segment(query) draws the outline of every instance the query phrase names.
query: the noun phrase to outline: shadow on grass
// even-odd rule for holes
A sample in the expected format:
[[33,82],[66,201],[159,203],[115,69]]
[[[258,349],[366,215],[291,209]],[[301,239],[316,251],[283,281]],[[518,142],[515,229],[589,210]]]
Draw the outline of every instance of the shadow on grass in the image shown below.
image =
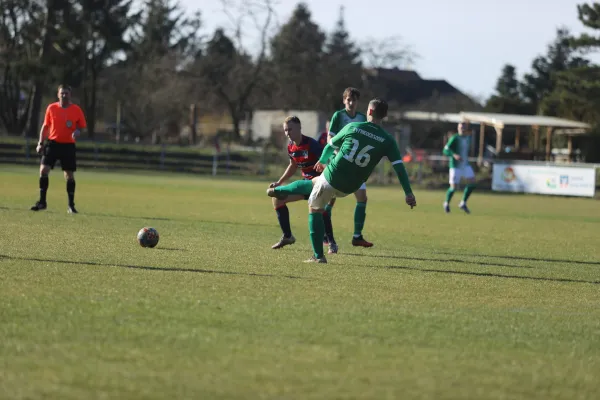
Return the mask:
[[[340,252],[339,254],[344,256],[361,257],[381,258],[388,259],[410,260],[415,261],[447,262],[453,262],[486,266],[501,267],[515,268],[524,269],[531,269],[536,268],[529,266],[520,266],[507,264],[487,262],[477,261],[472,261],[460,259],[439,259],[419,257],[403,256],[398,256],[375,254],[366,254],[350,253]],[[293,251],[300,252],[301,250],[291,249],[288,251]],[[442,252],[437,254],[443,254]]]
[[[183,221],[187,222],[191,221],[201,223],[208,223],[239,226],[258,226],[273,227],[273,223],[263,223],[242,221],[242,222],[211,220],[200,219],[180,218],[153,217],[145,216],[132,216],[97,213],[89,213],[84,210],[77,213],[82,216],[109,218],[135,220],[162,221]],[[32,212],[27,208],[4,207],[0,205],[0,209],[15,211],[23,211]],[[61,214],[66,214],[66,212],[50,210],[44,210],[40,213]]]
[[465,253],[461,254],[448,252],[436,252],[436,254],[449,255],[455,256],[459,255],[475,257],[479,257],[496,258],[513,260],[532,261],[544,262],[561,263],[573,264],[590,265],[600,265],[600,261],[591,261],[569,260],[563,259],[541,258],[519,256],[503,255],[478,254],[474,253],[473,254]]
[[453,262],[478,265],[499,267],[518,268],[531,269],[535,267],[527,266],[521,266],[498,263],[485,262],[479,261],[472,261],[460,259],[439,259],[419,257],[403,256],[379,255],[362,254],[352,253],[340,253],[340,254],[349,256],[360,257],[386,258],[393,259],[420,261],[445,262]]
[[85,213],[84,215],[95,217],[111,218],[122,219],[139,220],[160,221],[172,221],[179,222],[183,221],[188,222],[193,222],[209,224],[225,225],[244,226],[260,226],[273,227],[273,224],[262,223],[242,221],[231,221],[209,220],[202,219],[184,218],[165,218],[157,217],[135,216],[127,216],[106,214],[96,213]]
[[522,276],[514,275],[492,273],[446,270],[427,269],[414,267],[402,266],[375,266],[372,268],[379,268],[394,269],[409,270],[432,273],[460,275],[483,277],[503,278],[508,279],[519,279],[524,280],[545,281],[556,282],[579,283],[593,284],[597,285],[600,284],[600,281],[593,281],[563,278],[539,277]]
[[311,278],[289,275],[276,275],[270,274],[250,273],[226,271],[186,268],[171,268],[133,265],[129,265],[110,263],[106,263],[87,261],[78,261],[64,260],[48,259],[28,257],[16,257],[0,254],[0,260],[4,259],[51,263],[60,263],[78,265],[113,267],[135,269],[152,271],[173,272],[186,272],[210,274],[235,275],[245,276],[278,278],[299,279],[311,279]]

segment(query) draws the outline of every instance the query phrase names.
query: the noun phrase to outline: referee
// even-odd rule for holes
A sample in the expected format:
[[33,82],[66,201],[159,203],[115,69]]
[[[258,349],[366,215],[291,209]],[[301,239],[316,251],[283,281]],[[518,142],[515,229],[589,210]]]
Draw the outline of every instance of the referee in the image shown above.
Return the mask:
[[[40,193],[39,200],[31,208],[32,212],[47,209],[46,196],[49,184],[49,171],[54,168],[56,161],[60,161],[66,181],[66,189],[68,196],[68,213],[77,213],[74,202],[75,186],[74,172],[76,171],[76,153],[75,140],[87,126],[83,112],[79,106],[71,102],[71,87],[66,85],[59,85],[57,94],[59,101],[49,105],[46,110],[43,125],[40,131],[39,141],[36,149],[37,153],[42,155],[40,169],[39,187]],[[44,144],[46,138],[48,139]]]

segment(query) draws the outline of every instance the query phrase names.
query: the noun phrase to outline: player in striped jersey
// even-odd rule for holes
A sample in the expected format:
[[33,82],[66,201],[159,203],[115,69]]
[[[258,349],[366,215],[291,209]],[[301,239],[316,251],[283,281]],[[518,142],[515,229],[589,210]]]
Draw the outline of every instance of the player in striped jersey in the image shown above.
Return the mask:
[[[286,118],[283,124],[284,131],[289,140],[287,149],[290,161],[288,166],[279,180],[270,184],[267,194],[273,198],[273,205],[283,234],[279,241],[272,246],[273,250],[295,243],[295,239],[292,234],[287,203],[308,199],[312,187],[311,180],[320,175],[313,167],[321,155],[323,148],[315,139],[301,134],[301,120],[294,115]],[[328,254],[337,253],[338,247],[334,237],[332,223],[328,213],[325,213],[324,219],[327,242],[329,246]],[[284,186],[281,185],[288,179],[293,176],[298,169],[301,170],[303,179]],[[274,188],[287,189],[294,192],[288,194],[278,193]]]

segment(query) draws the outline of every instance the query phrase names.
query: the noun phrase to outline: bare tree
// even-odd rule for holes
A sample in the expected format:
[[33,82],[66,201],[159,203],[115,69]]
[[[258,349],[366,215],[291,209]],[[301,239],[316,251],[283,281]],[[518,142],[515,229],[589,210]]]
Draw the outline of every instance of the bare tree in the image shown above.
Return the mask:
[[365,66],[369,68],[393,68],[397,67],[403,69],[411,69],[413,64],[419,57],[417,53],[413,50],[411,46],[404,43],[403,39],[399,36],[393,36],[381,39],[368,38],[359,45],[364,61]]
[[40,30],[38,18],[42,8],[26,0],[21,1],[2,1],[0,11],[0,123],[9,133],[18,134],[23,134],[29,117],[29,111],[33,94],[32,81],[36,71],[36,58],[35,54],[38,50],[39,45],[35,41],[40,35]]
[[[222,11],[227,17],[232,27],[230,39],[223,29],[217,29],[213,37],[209,42],[204,57],[198,61],[192,69],[187,71],[188,76],[204,81],[222,104],[228,109],[233,125],[233,132],[236,137],[241,137],[241,123],[250,105],[250,99],[256,88],[260,83],[267,59],[267,50],[269,31],[274,18],[273,0],[221,0]],[[258,33],[258,51],[254,57],[248,47],[243,41],[251,36],[246,27],[251,27],[253,31]]]
[[[46,11],[43,23],[43,33],[41,39],[41,47],[37,56],[38,66],[43,67],[47,66],[55,33],[56,11],[56,0],[44,0]],[[37,74],[34,80],[33,93],[32,101],[30,110],[29,123],[27,135],[30,137],[36,137],[39,126],[39,120],[42,104],[42,97],[46,87],[47,81],[46,74],[43,72]]]
[[189,84],[173,70],[173,62],[178,57],[172,53],[146,60],[143,67],[133,67],[125,63],[111,67],[103,72],[102,81],[100,85],[102,98],[106,99],[104,106],[106,117],[112,120],[116,119],[117,108],[120,110],[122,128],[136,136],[156,138],[165,134],[173,135],[179,132],[179,128],[185,115],[189,99],[185,97]]

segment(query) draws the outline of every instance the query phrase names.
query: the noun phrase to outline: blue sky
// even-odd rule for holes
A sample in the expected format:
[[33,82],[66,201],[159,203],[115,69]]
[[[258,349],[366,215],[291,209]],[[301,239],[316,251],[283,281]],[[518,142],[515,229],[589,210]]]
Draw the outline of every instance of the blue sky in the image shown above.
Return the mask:
[[[327,33],[332,30],[337,20],[340,6],[344,4],[346,25],[355,41],[361,41],[368,37],[380,39],[399,35],[419,56],[412,67],[424,78],[446,80],[461,90],[478,97],[486,98],[491,94],[503,65],[509,63],[515,65],[519,76],[529,71],[532,60],[538,55],[545,53],[547,45],[555,38],[556,29],[560,26],[565,26],[575,33],[585,32],[583,25],[578,21],[576,5],[583,3],[576,0],[391,0],[348,0],[341,2],[326,0],[306,0],[314,21]],[[232,27],[230,21],[222,10],[221,0],[180,0],[180,4],[190,12],[200,10],[203,16],[204,28],[208,35],[216,26]],[[298,2],[287,0],[274,0],[278,24],[285,23]],[[245,0],[224,0],[239,4]],[[233,15],[238,15],[236,8],[229,9]],[[250,28],[247,34],[252,37],[254,29]]]

